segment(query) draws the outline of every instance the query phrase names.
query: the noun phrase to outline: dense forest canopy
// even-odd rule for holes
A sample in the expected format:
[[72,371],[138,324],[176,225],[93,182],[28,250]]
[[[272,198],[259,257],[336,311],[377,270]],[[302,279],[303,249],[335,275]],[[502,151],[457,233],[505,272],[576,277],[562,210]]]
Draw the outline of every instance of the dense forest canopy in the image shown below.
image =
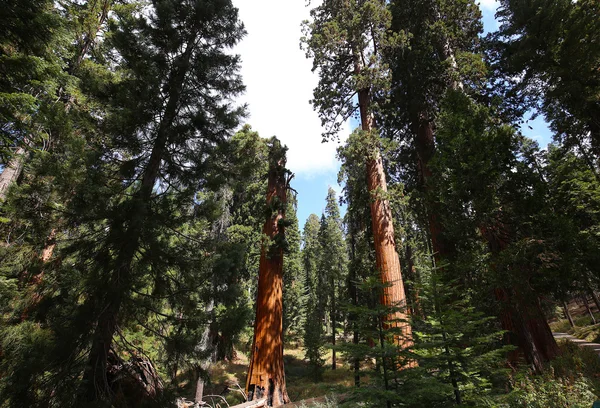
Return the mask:
[[[484,34],[481,9],[474,0],[323,0],[310,5],[310,19],[297,26],[297,38],[318,79],[310,104],[322,122],[323,143],[339,140],[349,123],[355,125],[338,149],[340,194],[331,187],[321,201],[323,212],[298,221],[299,196],[286,161],[288,150],[278,138],[248,125],[249,107],[240,102],[245,90],[237,47],[247,33],[232,0],[2,0],[0,12],[0,407],[56,407],[279,406],[303,399],[305,407],[589,407],[600,395],[598,354],[556,338],[559,331],[590,340],[600,340],[600,168],[600,3],[596,0],[499,0],[497,30]],[[546,118],[554,141],[544,148],[521,132],[520,125],[532,115]]]

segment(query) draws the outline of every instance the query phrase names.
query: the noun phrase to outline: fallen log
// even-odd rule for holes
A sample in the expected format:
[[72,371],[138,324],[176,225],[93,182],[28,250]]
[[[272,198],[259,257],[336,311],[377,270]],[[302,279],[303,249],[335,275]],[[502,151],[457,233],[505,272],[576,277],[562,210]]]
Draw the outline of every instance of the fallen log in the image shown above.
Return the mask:
[[249,401],[238,405],[232,406],[229,408],[258,408],[265,407],[267,402],[267,401],[266,397],[262,399],[253,401]]

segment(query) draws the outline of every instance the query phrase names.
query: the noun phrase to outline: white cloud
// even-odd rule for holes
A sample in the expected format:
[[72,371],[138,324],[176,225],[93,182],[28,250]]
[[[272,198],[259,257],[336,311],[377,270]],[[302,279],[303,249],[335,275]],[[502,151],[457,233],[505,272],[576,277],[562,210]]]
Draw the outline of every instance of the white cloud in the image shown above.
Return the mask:
[[[276,136],[289,147],[288,156],[288,168],[299,174],[317,174],[337,169],[338,163],[335,157],[335,151],[338,144],[333,142],[322,144],[320,119],[309,103],[318,80],[317,76],[311,72],[312,62],[307,59],[299,47],[301,32],[300,25],[302,21],[309,18],[309,9],[303,0],[233,0],[234,4],[239,8],[239,15],[245,26],[248,34],[235,50],[242,58],[242,73],[247,89],[242,101],[249,103],[249,117],[246,121],[263,137]],[[339,135],[342,139],[346,138],[349,131],[345,130]]]

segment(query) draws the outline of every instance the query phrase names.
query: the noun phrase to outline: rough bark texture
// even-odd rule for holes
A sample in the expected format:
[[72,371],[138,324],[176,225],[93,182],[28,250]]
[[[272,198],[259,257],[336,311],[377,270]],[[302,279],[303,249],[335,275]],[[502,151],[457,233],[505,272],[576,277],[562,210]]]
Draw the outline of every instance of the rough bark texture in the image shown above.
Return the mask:
[[[367,184],[371,197],[370,209],[372,218],[372,223],[376,257],[376,264],[380,274],[381,281],[385,285],[380,301],[382,305],[401,308],[387,316],[388,326],[401,328],[401,334],[394,339],[399,347],[406,348],[412,346],[412,329],[407,320],[406,297],[401,273],[399,257],[396,251],[392,212],[389,203],[385,195],[387,191],[387,183],[380,152],[378,146],[367,160]],[[370,99],[369,90],[362,90],[357,93],[361,118],[362,129],[368,137],[375,138],[372,114],[369,110]]]
[[263,229],[263,234],[270,239],[262,247],[259,268],[258,287],[252,356],[247,377],[246,390],[249,401],[259,400],[266,397],[268,406],[280,406],[290,401],[286,389],[283,359],[283,298],[282,293],[283,279],[282,275],[283,265],[283,249],[280,244],[284,235],[284,229],[281,223],[285,216],[285,205],[287,198],[287,184],[285,168],[285,157],[276,141],[270,153],[270,165],[268,179],[267,204],[270,211]]
[[[552,360],[559,355],[559,350],[545,317],[538,298],[531,299],[531,294],[524,296],[520,292],[518,287],[507,288],[495,288],[495,298],[501,303],[500,319],[502,328],[507,331],[505,338],[506,343],[519,347],[509,354],[509,362],[516,364],[521,354],[538,374],[543,371],[543,362]],[[510,234],[506,227],[501,224],[491,227],[482,227],[481,232],[487,241],[491,252],[497,254],[508,246],[511,239]]]

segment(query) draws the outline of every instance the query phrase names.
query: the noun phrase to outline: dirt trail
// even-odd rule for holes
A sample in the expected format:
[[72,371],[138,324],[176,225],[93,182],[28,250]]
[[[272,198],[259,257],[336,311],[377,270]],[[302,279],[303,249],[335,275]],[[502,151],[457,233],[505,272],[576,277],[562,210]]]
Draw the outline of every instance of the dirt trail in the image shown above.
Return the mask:
[[596,343],[588,342],[584,340],[579,339],[569,334],[565,333],[553,333],[554,338],[558,340],[566,340],[576,344],[581,347],[589,348],[594,350],[594,352],[600,356],[600,344]]

